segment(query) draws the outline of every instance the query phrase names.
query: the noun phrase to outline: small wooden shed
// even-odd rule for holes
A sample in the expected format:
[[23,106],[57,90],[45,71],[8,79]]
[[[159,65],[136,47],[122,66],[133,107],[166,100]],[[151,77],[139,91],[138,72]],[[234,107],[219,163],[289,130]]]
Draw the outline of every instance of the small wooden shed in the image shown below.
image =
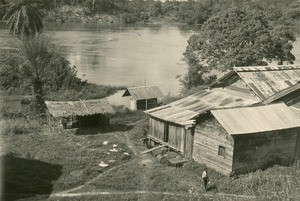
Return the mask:
[[225,175],[247,173],[262,168],[266,168],[275,164],[284,165],[289,165],[293,163],[295,159],[300,156],[300,119],[283,103],[252,107],[235,108],[227,109],[212,110],[210,118],[196,125],[195,129],[193,158],[197,163],[205,164],[209,167]]
[[160,102],[162,102],[163,97],[163,93],[162,92],[158,86],[138,86],[140,87],[135,87],[127,88],[122,97],[125,97],[130,96],[130,109],[133,110],[145,110],[154,108],[158,106]]
[[45,101],[47,107],[50,115],[48,116],[51,118],[51,122],[58,120],[60,120],[64,128],[83,127],[101,127],[106,128],[110,126],[110,121],[109,114],[113,114],[114,112],[112,107],[109,103],[107,99],[96,99],[94,100],[90,100],[68,101]]

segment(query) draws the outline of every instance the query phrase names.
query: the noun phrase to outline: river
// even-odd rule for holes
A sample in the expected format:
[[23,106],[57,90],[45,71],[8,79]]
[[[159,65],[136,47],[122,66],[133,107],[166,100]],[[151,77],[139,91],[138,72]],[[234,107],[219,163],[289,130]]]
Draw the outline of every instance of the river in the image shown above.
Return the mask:
[[[88,24],[52,24],[45,24],[44,33],[52,38],[54,43],[58,44],[66,54],[68,60],[77,67],[79,77],[94,83],[107,85],[124,86],[157,85],[162,89],[163,93],[173,95],[177,94],[180,88],[180,84],[176,76],[186,73],[186,66],[182,60],[183,55],[188,39],[198,28],[194,26],[172,25],[110,25]],[[2,25],[0,28],[0,48],[10,48],[10,41],[14,39]],[[296,41],[293,52],[297,59],[295,63],[300,63],[300,42]]]
[[61,24],[59,26],[51,24],[51,26],[47,26],[46,31],[56,42],[62,46],[67,53],[67,58],[71,63],[77,67],[79,77],[84,78],[94,83],[109,85],[126,86],[157,85],[161,88],[164,94],[176,94],[180,88],[177,76],[185,73],[186,69],[184,62],[181,61],[183,53],[187,44],[187,40],[194,31],[187,26],[173,26],[169,25],[127,26],[122,25],[110,26],[83,24],[79,25]]

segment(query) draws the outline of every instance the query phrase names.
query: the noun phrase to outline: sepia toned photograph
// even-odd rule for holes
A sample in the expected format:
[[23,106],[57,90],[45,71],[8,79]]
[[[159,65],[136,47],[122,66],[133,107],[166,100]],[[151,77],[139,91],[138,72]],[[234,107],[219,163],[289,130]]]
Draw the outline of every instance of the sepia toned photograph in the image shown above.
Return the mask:
[[0,201],[271,201],[275,200],[288,201],[300,200],[300,0],[41,0],[0,0]]

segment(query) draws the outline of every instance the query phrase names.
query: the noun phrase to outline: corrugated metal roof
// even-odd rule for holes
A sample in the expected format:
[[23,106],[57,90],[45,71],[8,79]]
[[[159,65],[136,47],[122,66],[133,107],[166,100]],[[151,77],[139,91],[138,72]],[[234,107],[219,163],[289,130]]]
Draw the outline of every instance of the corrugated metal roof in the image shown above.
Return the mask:
[[55,117],[59,117],[72,116],[72,115],[77,116],[85,116],[95,114],[99,114],[114,113],[114,111],[112,107],[109,103],[107,99],[97,99],[93,100],[72,101],[45,101],[47,107],[51,115]]
[[254,92],[263,100],[264,100],[273,95],[298,83],[300,80],[300,65],[285,65],[281,66],[261,66],[239,67],[234,67],[233,69]]
[[253,107],[247,107],[226,109],[214,110],[210,111],[213,115],[223,127],[230,135],[247,134],[263,132],[268,131],[279,130],[291,128],[300,127],[300,119],[293,113],[291,109],[287,107],[284,103],[278,103],[276,104]]
[[150,110],[144,111],[154,117],[167,121],[176,123],[182,125],[189,125],[193,123],[191,120],[198,115],[212,109],[221,108],[228,108],[242,106],[247,106],[251,105],[260,101],[259,98],[250,95],[239,91],[235,91],[231,89],[225,88],[215,88],[210,90],[208,89],[202,91],[187,97],[171,103],[167,105],[161,106]]
[[162,92],[158,86],[141,86],[137,87],[132,87],[127,89],[124,93],[122,97],[129,96],[133,96],[131,97],[135,100],[138,100],[154,98],[159,98],[163,97],[163,93]]
[[292,106],[290,107],[289,107],[298,118],[300,119],[300,108]]

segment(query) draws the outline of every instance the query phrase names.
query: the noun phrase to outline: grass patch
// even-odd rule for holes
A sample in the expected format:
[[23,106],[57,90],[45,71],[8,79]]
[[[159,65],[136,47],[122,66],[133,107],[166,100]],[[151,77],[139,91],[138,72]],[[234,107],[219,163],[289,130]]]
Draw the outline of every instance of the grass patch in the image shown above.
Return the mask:
[[0,123],[2,128],[1,131],[1,135],[4,135],[17,134],[17,135],[30,133],[31,132],[35,132],[39,130],[40,125],[40,121],[36,119],[17,118],[13,119],[2,120]]
[[121,87],[104,85],[99,85],[90,83],[86,83],[85,85],[78,87],[75,89],[67,89],[61,90],[57,92],[47,92],[45,99],[47,100],[58,101],[77,100],[81,99],[84,100],[95,99],[99,99],[104,98],[111,95],[115,93],[119,90],[121,90],[125,89],[125,87]]
[[[50,132],[48,128],[43,127],[41,132],[29,133],[25,135],[7,135],[3,136],[3,141],[6,146],[6,152],[13,153],[15,157],[33,160],[37,160],[43,162],[62,166],[62,173],[58,180],[54,182],[53,191],[61,191],[81,185],[94,178],[101,173],[104,172],[110,168],[123,163],[132,159],[132,152],[127,146],[124,135],[119,132],[103,134],[86,135],[82,136],[75,135],[75,130],[57,130],[54,132]],[[102,161],[110,165],[106,168],[103,168],[98,165]],[[110,152],[114,144],[117,144],[117,148],[118,152]],[[108,141],[108,145],[103,145],[103,141]],[[129,155],[123,154],[125,153],[129,153]]]
[[147,113],[146,115],[143,111],[137,110],[139,111],[133,111],[123,106],[117,106],[113,105],[113,110],[114,108],[115,113],[111,118],[111,124],[131,124],[147,118]]

